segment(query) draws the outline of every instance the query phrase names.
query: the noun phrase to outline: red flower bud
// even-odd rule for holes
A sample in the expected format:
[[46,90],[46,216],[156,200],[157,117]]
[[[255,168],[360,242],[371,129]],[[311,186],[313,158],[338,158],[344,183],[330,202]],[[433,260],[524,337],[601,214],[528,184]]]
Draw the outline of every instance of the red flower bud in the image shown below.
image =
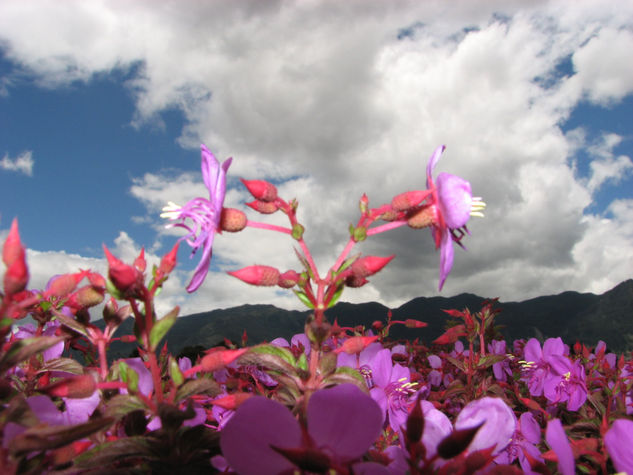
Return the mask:
[[88,374],[77,376],[71,376],[46,387],[39,389],[51,396],[55,396],[82,399],[91,396],[97,388],[97,384],[93,376]]
[[338,353],[344,352],[348,354],[354,354],[359,353],[372,343],[378,339],[378,336],[354,336],[346,340],[343,345],[335,350],[335,353],[340,354]]
[[143,274],[135,267],[129,266],[111,254],[105,245],[103,245],[105,254],[108,261],[109,269],[108,275],[111,281],[118,290],[122,292],[134,291],[138,287],[143,285]]
[[100,304],[104,299],[104,289],[91,285],[87,285],[80,288],[72,294],[69,300],[70,305],[75,308],[85,308],[94,306]]
[[247,349],[239,349],[235,350],[223,350],[213,351],[205,355],[200,362],[200,369],[205,372],[212,372],[223,368],[234,361],[247,351]]
[[276,187],[272,184],[266,181],[260,180],[247,180],[241,179],[242,182],[253,196],[258,200],[266,202],[270,202],[274,201],[277,197],[277,191]]
[[393,198],[391,204],[392,208],[397,211],[406,211],[422,203],[427,197],[430,193],[429,190],[411,191],[400,194]]
[[280,274],[277,285],[283,288],[291,288],[296,285],[299,281],[301,277],[297,272],[293,270],[289,270],[282,274]]
[[437,209],[435,206],[425,206],[420,209],[416,211],[407,218],[407,223],[411,228],[418,229],[430,226],[438,222]]
[[251,393],[241,393],[237,393],[229,394],[223,397],[210,401],[209,402],[210,404],[218,406],[222,408],[230,410],[234,410],[238,408],[241,404],[251,397],[253,397]]
[[255,265],[246,267],[237,271],[229,272],[227,273],[249,284],[259,286],[272,286],[278,284],[280,273],[276,268],[268,266]]
[[74,291],[80,281],[87,275],[87,271],[83,271],[76,273],[59,275],[51,278],[44,293],[45,298],[52,296],[59,297],[65,296]]
[[158,270],[163,276],[170,274],[175,267],[177,262],[177,254],[179,246],[179,240],[166,255],[165,254],[161,260]]
[[428,323],[413,319],[406,319],[405,322],[405,326],[408,328],[422,328],[428,326]]
[[367,277],[377,273],[389,263],[396,255],[392,255],[388,257],[366,256],[358,259],[352,264],[351,269],[353,274],[359,277]]
[[133,266],[139,270],[140,272],[144,272],[146,268],[146,260],[144,254],[144,247],[142,247],[140,252],[138,256],[135,260],[133,264]]
[[238,232],[242,230],[246,227],[247,222],[247,218],[244,212],[233,208],[223,208],[221,214],[220,227],[223,231],[234,232]]
[[18,228],[18,223],[17,218],[13,220],[10,230],[3,247],[3,260],[7,268],[4,278],[4,290],[6,295],[11,295],[19,293],[25,289],[29,278],[28,268],[26,262],[26,255],[25,250],[20,240]]
[[279,209],[277,205],[273,202],[267,202],[257,200],[245,204],[248,206],[258,212],[262,214],[271,214],[275,212]]

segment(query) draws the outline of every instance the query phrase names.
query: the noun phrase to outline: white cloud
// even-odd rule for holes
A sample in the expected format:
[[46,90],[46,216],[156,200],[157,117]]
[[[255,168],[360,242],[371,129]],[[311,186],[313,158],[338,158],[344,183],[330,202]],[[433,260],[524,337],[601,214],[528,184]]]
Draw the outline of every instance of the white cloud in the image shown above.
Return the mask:
[[[469,292],[515,300],[569,289],[603,291],[626,277],[633,241],[613,232],[618,227],[626,229],[633,221],[627,201],[615,202],[606,216],[583,214],[595,194],[632,168],[629,156],[613,154],[619,137],[606,130],[602,143],[588,144],[581,130],[564,135],[561,125],[584,98],[599,104],[614,104],[633,91],[633,71],[627,59],[632,45],[633,3],[611,2],[483,2],[337,2],[191,2],[133,2],[3,2],[0,8],[0,34],[8,57],[49,87],[92,78],[94,74],[137,65],[136,75],[129,83],[137,100],[136,123],[154,119],[169,106],[182,109],[188,122],[179,141],[195,153],[202,140],[220,157],[234,156],[229,176],[289,180],[279,187],[283,198],[299,198],[299,215],[319,269],[324,273],[346,243],[348,223],[357,221],[357,200],[367,191],[373,207],[390,200],[397,192],[424,187],[426,159],[439,143],[449,145],[437,169],[467,177],[489,206],[484,220],[472,221],[467,253],[457,248],[454,268],[443,294]],[[375,285],[345,292],[343,299],[377,299],[394,306],[414,296],[437,294],[439,254],[435,253],[427,231],[398,230],[361,243],[356,250],[377,255],[398,254],[390,266],[374,278]],[[296,269],[290,237],[249,229],[236,235],[217,236],[213,264],[222,271],[256,263]],[[195,196],[208,196],[199,175],[169,171],[136,177],[130,191],[155,217],[168,199],[182,204]],[[267,302],[290,307],[293,296],[249,287],[220,272],[214,272],[196,295],[187,297],[185,308],[197,311],[249,302]],[[581,147],[587,148],[591,160],[589,177],[578,176],[573,164]],[[249,199],[241,187],[230,187],[224,204],[238,208]],[[157,220],[148,222],[159,232],[152,253],[172,238]],[[605,255],[593,272],[588,266],[597,253],[594,245]],[[562,77],[559,67],[571,58],[574,72]],[[120,236],[121,250],[127,242],[136,253],[138,245]],[[272,216],[272,222],[285,226],[283,216]],[[399,41],[398,34],[406,27],[408,34]],[[180,284],[191,276],[182,270]],[[251,219],[269,220],[249,212]],[[617,263],[611,255],[625,256]]]
[[32,176],[32,172],[34,164],[34,161],[32,157],[32,151],[25,151],[13,159],[6,153],[0,161],[0,168],[5,170],[18,172],[28,176]]

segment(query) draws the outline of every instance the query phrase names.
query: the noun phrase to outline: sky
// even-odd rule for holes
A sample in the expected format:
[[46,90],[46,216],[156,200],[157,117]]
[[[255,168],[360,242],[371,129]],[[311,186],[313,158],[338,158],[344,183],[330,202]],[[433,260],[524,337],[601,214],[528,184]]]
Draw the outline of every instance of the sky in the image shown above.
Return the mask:
[[[4,240],[13,219],[17,216],[30,267],[30,288],[41,289],[52,275],[86,268],[106,272],[102,244],[130,263],[143,245],[150,263],[157,263],[183,233],[165,228],[159,212],[169,200],[182,204],[197,196],[209,197],[200,172],[200,144],[204,142],[220,161],[233,156],[224,205],[244,210],[250,219],[285,226],[284,215],[260,216],[244,206],[251,198],[238,178],[271,180],[286,201],[296,197],[307,244],[322,274],[335,262],[348,239],[348,225],[358,220],[358,201],[364,192],[376,208],[404,191],[425,189],[426,161],[440,143],[448,147],[435,170],[465,177],[487,204],[484,218],[471,218],[465,251],[456,247],[453,270],[439,293],[439,259],[428,229],[399,228],[361,242],[353,252],[397,257],[365,287],[346,290],[341,300],[352,302],[377,301],[394,308],[415,297],[472,293],[511,302],[568,291],[603,293],[633,275],[633,41],[633,2],[626,0],[584,1],[345,1],[103,1],[3,0],[0,4],[0,240]],[[179,304],[182,315],[251,303],[303,308],[291,291],[247,286],[225,272],[256,264],[300,270],[289,236],[249,227],[241,233],[217,235],[211,269],[202,287],[190,296],[185,290],[198,259],[183,242],[178,266],[156,302],[160,314]]]

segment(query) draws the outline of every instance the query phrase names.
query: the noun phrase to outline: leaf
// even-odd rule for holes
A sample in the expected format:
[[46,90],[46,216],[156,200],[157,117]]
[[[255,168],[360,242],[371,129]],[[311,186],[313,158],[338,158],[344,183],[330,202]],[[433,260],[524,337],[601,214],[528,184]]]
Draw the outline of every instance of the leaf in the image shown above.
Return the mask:
[[11,440],[9,444],[10,451],[15,454],[24,454],[29,452],[53,449],[61,447],[79,439],[87,437],[92,434],[108,427],[115,421],[111,417],[107,417],[89,421],[85,423],[68,426],[52,426],[46,427],[38,426],[27,429],[22,433]]
[[177,361],[170,354],[169,359],[169,364],[168,368],[170,377],[174,384],[178,386],[182,385],[185,380],[182,371],[181,371]]
[[246,353],[239,358],[238,361],[243,364],[260,364],[269,368],[282,371],[287,370],[294,370],[296,363],[295,357],[289,349],[268,344],[265,344],[253,347]]
[[3,372],[12,367],[36,354],[41,352],[64,340],[64,337],[48,336],[41,336],[39,337],[22,339],[17,341],[12,344],[0,360],[0,372]]
[[464,323],[450,328],[443,334],[432,342],[435,344],[450,344],[454,343],[462,336],[466,336],[465,327]]
[[507,357],[504,355],[496,355],[492,354],[490,355],[486,355],[481,357],[477,365],[477,369],[482,369],[487,368],[491,366],[496,363],[504,361]]
[[75,460],[74,466],[81,469],[100,468],[104,468],[115,463],[126,459],[146,456],[150,456],[152,453],[149,441],[145,436],[132,436],[100,444],[78,456]]
[[330,308],[334,306],[340,298],[342,294],[345,287],[343,282],[339,282],[337,286],[337,288],[332,297],[329,303],[327,308]]
[[331,375],[324,379],[323,383],[326,385],[336,385],[346,383],[350,383],[355,385],[365,393],[369,392],[366,382],[362,375],[355,369],[345,366],[341,366]]
[[215,396],[221,393],[222,391],[219,385],[211,379],[207,378],[201,378],[193,380],[189,380],[177,389],[175,400],[180,401],[196,394],[207,394],[211,396]]
[[54,318],[58,320],[61,324],[89,338],[89,335],[85,326],[76,320],[65,315],[61,314],[57,314]]
[[137,396],[126,394],[118,394],[113,397],[107,402],[105,410],[106,416],[119,419],[133,411],[140,410],[147,410],[146,405]]
[[80,363],[72,359],[63,357],[55,358],[49,360],[44,363],[38,372],[39,373],[47,371],[61,371],[79,375],[83,373],[84,368]]
[[157,347],[160,342],[175,323],[180,309],[176,305],[169,313],[159,320],[156,321],[151,329],[149,338],[150,342],[150,351],[154,351]]
[[458,368],[461,372],[465,372],[465,363],[453,357],[446,355],[446,360],[448,361]]
[[304,291],[300,291],[295,289],[292,290],[295,294],[303,304],[307,306],[308,308],[313,309],[315,308],[314,304],[312,303],[307,295]]

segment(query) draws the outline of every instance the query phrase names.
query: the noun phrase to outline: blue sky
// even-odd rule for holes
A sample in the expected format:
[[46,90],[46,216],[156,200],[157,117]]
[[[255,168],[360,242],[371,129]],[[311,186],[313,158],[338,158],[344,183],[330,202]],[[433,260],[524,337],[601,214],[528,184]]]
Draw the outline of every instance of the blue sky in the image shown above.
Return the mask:
[[[321,270],[332,264],[345,242],[348,223],[357,219],[357,199],[366,191],[375,206],[403,191],[423,188],[426,159],[441,142],[448,147],[437,169],[465,177],[488,204],[485,218],[471,221],[466,253],[457,249],[454,267],[442,295],[470,292],[507,301],[572,290],[602,293],[632,275],[633,249],[633,67],[628,59],[633,43],[633,8],[629,2],[538,2],[528,8],[523,2],[456,2],[449,11],[439,2],[406,3],[348,2],[344,4],[288,2],[189,2],[133,3],[131,7],[99,2],[9,2],[0,4],[0,238],[16,216],[29,253],[33,288],[42,287],[50,275],[83,267],[104,270],[102,242],[128,260],[144,245],[151,259],[157,260],[180,235],[165,229],[158,215],[163,204],[206,195],[199,170],[199,143],[205,143],[221,160],[233,156],[225,205],[243,209],[248,197],[237,178],[265,178],[277,183],[284,198],[298,198],[308,241]],[[184,290],[197,259],[189,260],[186,244],[180,253],[181,265],[162,297],[165,309],[178,303],[186,313],[247,303],[270,303],[299,309],[291,294],[247,287],[224,273],[253,263],[298,269],[290,241],[273,233],[248,229],[240,234],[217,237],[211,274],[199,292],[189,297]],[[394,307],[415,296],[437,294],[438,262],[428,232],[399,229],[362,244],[358,252],[381,255],[397,254],[397,258],[365,288],[345,292],[344,301],[377,300]],[[249,212],[249,218],[284,225],[283,216],[259,217]]]

